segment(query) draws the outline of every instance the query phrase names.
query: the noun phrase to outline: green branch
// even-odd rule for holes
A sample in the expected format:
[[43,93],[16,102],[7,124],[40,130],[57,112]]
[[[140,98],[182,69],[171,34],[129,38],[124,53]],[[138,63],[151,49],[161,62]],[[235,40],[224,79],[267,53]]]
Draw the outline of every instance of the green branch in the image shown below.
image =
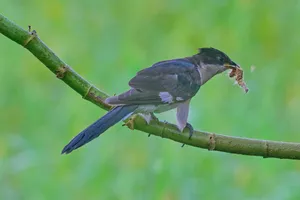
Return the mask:
[[[234,137],[198,131],[194,132],[192,139],[188,139],[189,135],[187,130],[182,133],[179,133],[175,125],[167,123],[155,121],[153,120],[149,126],[142,118],[138,117],[133,120],[134,129],[142,131],[146,133],[170,139],[184,144],[211,150],[247,155],[260,156],[265,158],[270,157],[285,159],[300,159],[300,143],[281,142]],[[109,105],[105,104],[103,100],[109,96],[92,85],[84,79],[65,63],[39,39],[35,31],[30,32],[23,29],[7,19],[4,16],[0,15],[0,32],[4,35],[22,46],[28,50],[59,78],[63,81],[78,93],[85,99],[97,105],[103,109],[107,110],[111,109]]]

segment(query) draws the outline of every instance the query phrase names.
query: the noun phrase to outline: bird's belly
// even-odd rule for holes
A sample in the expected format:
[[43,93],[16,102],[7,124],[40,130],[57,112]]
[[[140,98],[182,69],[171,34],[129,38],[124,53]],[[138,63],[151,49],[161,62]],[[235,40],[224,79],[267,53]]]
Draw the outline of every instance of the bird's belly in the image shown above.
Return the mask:
[[153,105],[143,105],[139,106],[137,110],[136,109],[136,113],[152,113],[150,112],[159,113],[164,112],[175,108],[177,107],[179,103],[172,103],[174,104],[169,104]]
[[171,104],[164,104],[158,105],[154,111],[155,113],[159,113],[167,111],[173,109],[177,107],[179,103],[175,103]]

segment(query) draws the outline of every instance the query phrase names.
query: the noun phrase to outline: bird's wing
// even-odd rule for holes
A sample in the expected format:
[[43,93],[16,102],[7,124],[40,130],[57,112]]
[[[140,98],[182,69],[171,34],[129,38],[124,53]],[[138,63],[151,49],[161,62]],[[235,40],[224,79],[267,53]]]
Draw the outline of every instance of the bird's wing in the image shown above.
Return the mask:
[[136,76],[130,80],[129,85],[133,88],[128,91],[117,96],[111,97],[106,100],[107,103],[112,104],[156,104],[181,102],[185,101],[189,99],[195,95],[199,89],[201,84],[200,75],[195,65],[189,61],[185,59],[178,59],[176,60],[164,61],[157,63],[150,67],[145,69],[138,72]]

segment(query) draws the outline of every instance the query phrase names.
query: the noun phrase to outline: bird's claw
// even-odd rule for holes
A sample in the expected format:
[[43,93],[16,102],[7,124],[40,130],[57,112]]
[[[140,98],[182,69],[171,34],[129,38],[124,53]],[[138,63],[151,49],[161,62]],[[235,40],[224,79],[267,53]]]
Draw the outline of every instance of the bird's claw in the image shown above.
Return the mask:
[[[189,123],[187,123],[185,128],[188,128],[189,132],[189,138],[190,140],[194,132],[194,130],[193,126]],[[181,147],[184,147],[186,145],[184,144],[183,143]]]
[[[150,113],[151,119],[151,121],[154,120],[152,121],[159,122],[159,119],[155,116],[153,112]],[[149,137],[152,135],[149,133],[148,136]]]
[[187,129],[188,127],[189,131],[189,138],[190,140],[194,132],[194,130],[193,126],[189,123],[187,123],[186,126]]

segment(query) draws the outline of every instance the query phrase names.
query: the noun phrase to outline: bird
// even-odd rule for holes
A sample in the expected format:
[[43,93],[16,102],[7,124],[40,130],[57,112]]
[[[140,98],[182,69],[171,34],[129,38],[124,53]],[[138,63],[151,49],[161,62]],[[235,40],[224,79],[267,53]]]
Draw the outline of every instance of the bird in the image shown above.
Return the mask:
[[215,48],[208,47],[199,48],[197,54],[187,57],[168,60],[158,62],[147,68],[143,69],[136,74],[129,82],[130,89],[118,95],[106,98],[104,102],[114,107],[103,116],[85,129],[72,139],[62,150],[61,154],[68,154],[96,138],[103,133],[109,128],[122,120],[124,120],[133,115],[138,114],[142,116],[148,124],[156,117],[153,113],[160,113],[177,108],[176,116],[178,129],[181,133],[186,127],[190,133],[190,138],[192,137],[193,129],[192,125],[188,121],[189,108],[191,100],[206,82],[216,75],[230,69],[240,68],[240,66],[233,61],[223,52]]

